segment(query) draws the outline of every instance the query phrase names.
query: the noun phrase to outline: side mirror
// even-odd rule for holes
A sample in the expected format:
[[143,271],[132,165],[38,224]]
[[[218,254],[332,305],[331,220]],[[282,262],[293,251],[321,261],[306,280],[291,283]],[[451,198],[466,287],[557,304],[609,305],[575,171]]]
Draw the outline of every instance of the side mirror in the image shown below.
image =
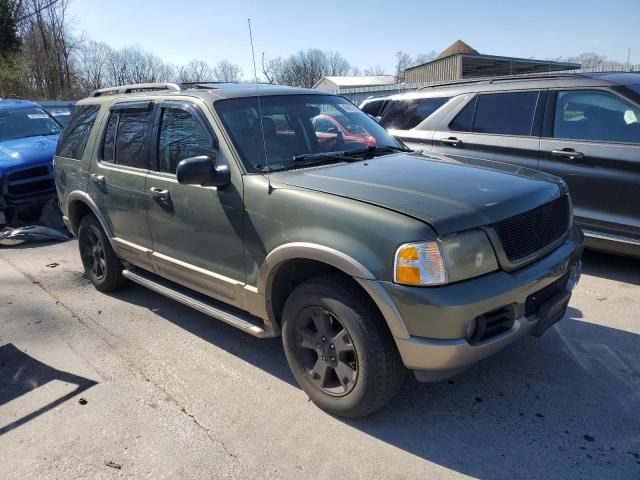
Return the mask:
[[225,165],[215,166],[213,157],[204,155],[188,158],[183,160],[178,163],[176,171],[176,176],[178,183],[190,185],[209,186],[213,186],[221,188],[229,184],[231,180],[229,168]]
[[327,131],[327,133],[334,134],[336,134],[336,136],[339,132],[338,128],[334,126],[331,126]]

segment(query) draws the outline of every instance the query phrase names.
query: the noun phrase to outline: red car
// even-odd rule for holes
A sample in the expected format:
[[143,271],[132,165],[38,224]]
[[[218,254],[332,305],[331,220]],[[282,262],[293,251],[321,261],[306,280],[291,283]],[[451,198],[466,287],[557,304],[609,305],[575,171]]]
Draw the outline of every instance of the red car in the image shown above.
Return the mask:
[[351,122],[345,115],[337,114],[320,114],[312,119],[315,131],[321,147],[325,151],[333,151],[340,136],[342,136],[343,144],[354,143],[362,144],[362,146],[376,146],[376,139],[366,131],[360,124]]

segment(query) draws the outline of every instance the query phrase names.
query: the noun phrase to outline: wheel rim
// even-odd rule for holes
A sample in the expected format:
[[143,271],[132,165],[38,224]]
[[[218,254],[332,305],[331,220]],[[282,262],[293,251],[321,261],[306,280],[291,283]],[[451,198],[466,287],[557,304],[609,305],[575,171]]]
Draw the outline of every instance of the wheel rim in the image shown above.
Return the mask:
[[89,273],[97,280],[102,280],[106,273],[106,256],[103,243],[97,233],[93,229],[87,230],[87,232],[82,253],[83,258],[83,262],[88,273]]
[[315,306],[305,308],[297,318],[294,331],[295,351],[297,357],[307,376],[316,387],[328,394],[334,396],[343,396],[349,393],[355,386],[358,377],[359,367],[355,348],[350,335],[334,314],[322,307]]

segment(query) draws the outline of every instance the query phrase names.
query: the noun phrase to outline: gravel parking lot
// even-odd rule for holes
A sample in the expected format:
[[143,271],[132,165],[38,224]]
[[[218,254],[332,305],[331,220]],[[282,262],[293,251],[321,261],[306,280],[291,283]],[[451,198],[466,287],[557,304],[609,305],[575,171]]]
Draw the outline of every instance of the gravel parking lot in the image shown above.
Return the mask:
[[279,339],[258,340],[135,285],[110,296],[97,292],[83,276],[75,241],[0,249],[0,473],[0,478],[365,478],[587,478],[640,479],[640,262],[592,252],[586,253],[583,277],[566,318],[540,339],[529,337],[451,381],[423,385],[409,378],[395,402],[371,417],[353,422],[328,416],[309,402],[290,375]]

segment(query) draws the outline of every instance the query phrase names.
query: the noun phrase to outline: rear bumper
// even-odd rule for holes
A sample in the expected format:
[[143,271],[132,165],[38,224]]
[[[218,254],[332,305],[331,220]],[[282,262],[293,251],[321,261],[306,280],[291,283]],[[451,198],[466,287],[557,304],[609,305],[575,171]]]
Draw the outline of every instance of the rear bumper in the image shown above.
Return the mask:
[[[478,361],[494,354],[519,338],[530,333],[538,323],[537,315],[527,311],[527,298],[567,275],[569,280],[566,288],[572,289],[578,281],[581,267],[580,257],[583,250],[584,238],[580,230],[574,227],[565,242],[553,252],[534,263],[515,272],[499,272],[456,284],[434,288],[417,288],[385,283],[385,287],[400,313],[409,333],[408,338],[395,338],[397,345],[405,366],[415,371],[418,380],[431,381],[439,380],[461,372]],[[514,320],[510,329],[487,339],[471,344],[465,340],[465,330],[472,320],[488,312],[506,306],[513,314]]]

